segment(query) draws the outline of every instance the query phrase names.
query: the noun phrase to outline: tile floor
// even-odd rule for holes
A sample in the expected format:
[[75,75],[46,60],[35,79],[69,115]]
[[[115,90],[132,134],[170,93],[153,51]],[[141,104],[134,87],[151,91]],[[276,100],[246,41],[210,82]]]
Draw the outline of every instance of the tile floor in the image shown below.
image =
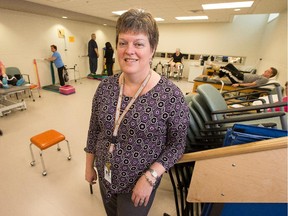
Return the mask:
[[[105,215],[100,196],[98,185],[94,186],[94,194],[90,195],[89,187],[84,178],[85,152],[83,151],[86,141],[91,105],[91,99],[100,81],[83,78],[82,83],[71,81],[69,82],[76,87],[76,94],[66,96],[45,90],[41,90],[42,98],[38,98],[37,92],[34,92],[35,102],[28,98],[24,98],[27,104],[27,110],[23,111],[15,111],[6,116],[0,118],[0,127],[3,131],[4,135],[0,137],[0,162],[1,166],[0,177],[1,182],[0,187],[0,216],[73,216],[88,215],[103,216]],[[70,142],[72,155],[72,161],[67,160],[67,149],[65,143],[62,144],[62,151],[58,152],[55,146],[44,151],[45,162],[48,173],[46,177],[41,176],[42,170],[41,163],[39,158],[38,149],[34,148],[36,162],[36,166],[30,167],[31,158],[29,148],[29,138],[47,129],[54,129],[63,133]],[[168,174],[164,174],[164,177],[159,188],[149,216],[161,216],[165,212],[172,216],[176,215],[175,207],[172,189],[169,179]],[[183,80],[175,83],[181,88],[184,93],[191,91],[193,84]]]

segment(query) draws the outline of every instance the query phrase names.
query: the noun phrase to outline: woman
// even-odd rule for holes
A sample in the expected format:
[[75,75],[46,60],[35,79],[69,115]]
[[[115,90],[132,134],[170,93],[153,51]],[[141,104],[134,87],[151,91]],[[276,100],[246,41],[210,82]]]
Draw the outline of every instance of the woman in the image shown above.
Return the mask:
[[[157,25],[151,14],[139,10],[131,9],[119,17],[116,27],[116,45],[119,64],[122,72],[103,80],[100,84],[93,99],[92,109],[86,149],[86,164],[85,179],[91,184],[96,183],[98,173],[100,189],[105,209],[108,216],[127,216],[132,215],[142,216],[147,215],[152,204],[163,173],[175,164],[182,155],[184,151],[189,118],[188,108],[180,89],[166,78],[162,77],[150,68],[153,56],[157,47],[159,35]],[[97,175],[94,169],[94,159],[97,171]]]
[[179,69],[183,64],[183,57],[184,57],[182,53],[181,53],[179,48],[177,48],[175,53],[173,54],[171,59],[169,60],[168,64],[170,65],[171,69],[171,74],[173,75],[174,72],[176,68]]
[[113,66],[114,62],[113,57],[114,51],[110,42],[106,42],[105,44],[105,48],[104,63],[106,66],[107,71],[108,75],[108,76],[112,76],[113,74]]
[[51,45],[50,48],[52,53],[53,53],[51,57],[47,58],[44,59],[50,62],[54,62],[55,65],[57,69],[58,73],[59,81],[61,86],[64,86],[65,84],[65,82],[63,74],[64,68],[64,64],[63,62],[60,54],[57,50],[57,46],[55,45]]

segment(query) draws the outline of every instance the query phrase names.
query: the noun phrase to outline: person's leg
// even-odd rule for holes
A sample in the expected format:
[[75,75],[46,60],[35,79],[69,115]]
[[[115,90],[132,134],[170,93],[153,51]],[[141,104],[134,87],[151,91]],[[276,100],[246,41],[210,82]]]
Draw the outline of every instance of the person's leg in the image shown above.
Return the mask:
[[95,74],[97,70],[97,58],[89,58],[89,61],[90,73]]
[[94,73],[96,74],[98,67],[98,58],[95,58],[95,64]]
[[157,188],[153,190],[150,196],[149,202],[148,202],[147,206],[142,205],[142,206],[135,207],[134,204],[131,199],[132,195],[132,193],[122,194],[118,194],[117,197],[117,216],[147,216],[152,205],[154,200]]
[[108,76],[112,76],[113,75],[112,68],[112,64],[106,64],[107,72]]
[[[14,76],[10,78],[8,76],[8,80],[7,77],[4,77],[2,80],[3,84],[7,83],[8,84],[15,86],[16,86],[17,82],[16,76],[15,78]],[[6,78],[6,82],[5,80]]]
[[58,74],[60,85],[63,86],[65,85],[65,82],[63,76],[63,72],[64,66],[57,69],[58,70]]
[[106,212],[107,216],[117,216],[117,194],[112,195],[112,196],[108,203],[105,199],[106,194],[105,189],[101,182],[99,180],[99,186],[102,199],[103,204]]
[[173,76],[175,69],[175,65],[176,63],[172,61],[170,64],[170,69],[171,71],[170,72],[172,75]]
[[235,66],[229,63],[225,66],[220,68],[219,73],[219,77],[222,77],[226,75],[233,84],[236,83],[242,83],[244,78],[244,77],[243,73],[238,70]]

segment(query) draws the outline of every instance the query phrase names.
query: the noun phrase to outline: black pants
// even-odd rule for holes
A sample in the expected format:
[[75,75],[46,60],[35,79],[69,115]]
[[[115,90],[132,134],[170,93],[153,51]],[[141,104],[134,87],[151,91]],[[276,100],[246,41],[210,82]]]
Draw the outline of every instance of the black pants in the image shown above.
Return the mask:
[[63,66],[59,68],[57,68],[58,72],[59,81],[61,86],[64,86],[65,84],[64,77],[63,79],[63,74],[64,66]]
[[113,74],[113,63],[108,63],[106,64],[107,72],[108,76],[112,76]]
[[233,64],[230,63],[225,66],[220,68],[219,73],[219,77],[227,76],[232,83],[232,84],[237,83],[242,83],[244,79],[244,74],[236,68]]
[[[16,84],[18,80],[17,78],[13,76],[7,75],[6,79],[7,77],[7,83],[10,85],[16,86]],[[0,79],[2,82],[3,77],[4,76],[0,75]]]
[[157,188],[158,188],[160,181],[157,185],[153,190],[150,196],[149,201],[146,207],[144,205],[137,207],[135,207],[131,199],[132,195],[132,191],[131,193],[121,194],[113,194],[111,199],[108,203],[105,199],[105,190],[101,182],[99,181],[100,190],[104,206],[107,216],[147,216],[150,209],[154,200]]
[[98,66],[98,58],[95,58],[89,57],[89,63],[90,69],[90,73],[95,74],[96,74],[96,73]]

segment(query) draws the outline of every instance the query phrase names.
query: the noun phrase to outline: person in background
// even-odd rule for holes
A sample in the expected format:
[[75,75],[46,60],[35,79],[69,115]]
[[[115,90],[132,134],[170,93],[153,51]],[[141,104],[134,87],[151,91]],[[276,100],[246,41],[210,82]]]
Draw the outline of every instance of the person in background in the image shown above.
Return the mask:
[[163,173],[175,164],[183,154],[186,143],[187,130],[189,125],[189,110],[183,94],[178,87],[165,77],[161,76],[150,68],[151,62],[159,41],[159,34],[156,22],[150,13],[135,9],[131,9],[119,17],[116,26],[116,44],[117,56],[121,70],[120,73],[102,80],[97,89],[93,99],[87,142],[85,149],[86,159],[85,180],[94,185],[99,178],[99,186],[107,216],[147,216],[152,204]]
[[18,79],[14,76],[9,76],[6,74],[6,70],[5,66],[1,60],[0,61],[0,87],[3,88],[9,88],[9,84],[15,86],[20,86],[24,84],[25,82],[25,80],[21,77],[20,73]]
[[106,42],[105,44],[105,48],[104,63],[106,66],[107,71],[108,75],[109,76],[113,75],[113,67],[114,61],[113,57],[114,51],[110,42]]
[[171,69],[171,74],[173,74],[176,68],[179,68],[182,64],[183,66],[183,57],[184,57],[182,53],[181,53],[179,48],[177,48],[175,53],[173,54],[171,59],[169,60],[168,64],[170,65]]
[[234,87],[246,87],[260,85],[266,84],[269,80],[271,78],[277,75],[278,71],[273,67],[268,68],[262,75],[253,74],[247,73],[243,73],[236,68],[233,64],[230,63],[225,66],[223,66],[219,67],[212,64],[211,65],[214,69],[218,69],[219,73],[218,74],[220,78],[226,76],[227,76],[232,83],[233,88]]
[[58,73],[59,81],[61,86],[64,86],[65,84],[64,78],[63,76],[64,64],[63,62],[60,54],[57,50],[57,46],[55,45],[51,45],[50,48],[51,48],[51,52],[53,52],[52,56],[48,58],[45,58],[45,60],[49,61],[54,63],[57,69]]
[[92,32],[90,41],[88,43],[88,55],[89,59],[90,73],[95,75],[98,67],[98,60],[99,56],[98,47],[96,40],[96,34]]
[[5,88],[9,88],[8,82],[7,79],[8,78],[6,74],[6,70],[5,66],[1,60],[0,61],[0,87]]
[[[288,81],[286,81],[285,86],[285,90],[284,88],[285,94],[286,96],[282,98],[282,102],[286,102],[287,105],[285,106],[284,107],[284,111],[287,112],[288,112],[288,104],[287,104],[288,102],[288,91],[287,84],[288,86]],[[273,110],[277,111],[281,111],[281,108],[279,107],[277,107]],[[268,111],[271,112],[272,112],[272,109],[269,108]]]

